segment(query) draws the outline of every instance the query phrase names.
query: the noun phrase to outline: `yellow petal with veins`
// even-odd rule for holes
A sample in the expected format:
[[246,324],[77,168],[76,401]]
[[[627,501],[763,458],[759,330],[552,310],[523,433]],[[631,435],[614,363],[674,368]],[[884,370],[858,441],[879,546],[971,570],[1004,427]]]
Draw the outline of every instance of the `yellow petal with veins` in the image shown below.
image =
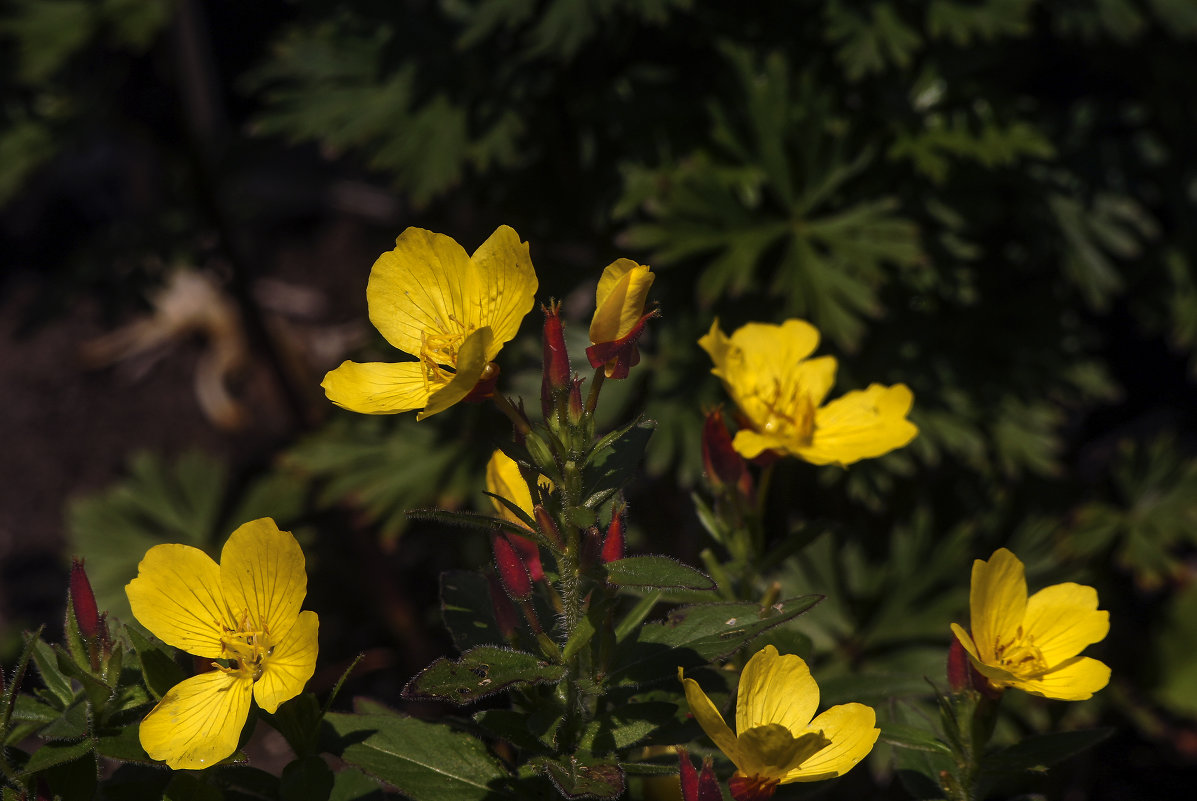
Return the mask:
[[206,553],[194,547],[178,544],[164,544],[151,547],[139,565],[137,577],[125,587],[133,614],[150,632],[167,644],[204,658],[217,658],[222,656],[221,636],[225,626],[232,623],[221,592],[219,567]]
[[1059,664],[1078,654],[1089,645],[1103,640],[1109,632],[1109,612],[1098,608],[1098,592],[1092,587],[1069,582],[1047,587],[1035,593],[1028,599],[1023,625],[1025,633],[1033,639],[1035,646],[1039,648],[1045,661],[1051,665]]
[[704,731],[721,751],[739,768],[743,764],[736,736],[727,725],[720,713],[696,681],[684,677],[683,669],[679,667],[678,676],[683,683],[686,699],[691,712]]
[[260,706],[268,713],[274,713],[280,704],[298,695],[314,673],[318,650],[318,638],[319,618],[314,611],[302,611],[298,616],[283,640],[275,645],[266,663],[261,677],[254,685],[254,696]]
[[163,761],[173,769],[201,769],[212,765],[234,753],[248,715],[253,681],[243,674],[215,670],[186,679],[170,690],[140,724],[139,736],[142,746],[151,758]]
[[493,360],[503,345],[516,335],[523,319],[533,306],[538,283],[530,257],[528,243],[520,241],[518,234],[511,227],[502,225],[472,254],[470,278],[465,284],[466,301],[469,307],[467,318],[472,328],[489,327],[494,335],[486,354],[486,361]]
[[303,552],[292,533],[280,531],[272,519],[264,518],[241,525],[231,534],[222,551],[220,566],[221,585],[227,606],[235,617],[248,613],[250,628],[268,633],[270,642],[277,643],[285,637],[299,613],[306,595],[307,577]]
[[482,378],[489,361],[487,355],[493,343],[493,336],[490,328],[484,327],[479,329],[466,338],[458,351],[456,370],[449,382],[439,388],[430,396],[424,409],[417,414],[417,422],[444,410],[464,399],[474,388]]
[[422,409],[426,406],[432,393],[447,383],[426,381],[424,365],[418,362],[384,363],[360,363],[345,361],[337,368],[327,373],[322,383],[327,396],[334,404],[354,412],[369,414],[390,414]]
[[1017,633],[1024,620],[1027,601],[1027,591],[1024,566],[1010,550],[1003,548],[995,552],[989,561],[975,560],[971,579],[970,600],[972,637],[977,646],[978,655],[985,664],[996,664],[996,648],[999,642],[1005,643],[1017,638]]
[[807,728],[819,704],[819,689],[803,659],[795,655],[780,655],[774,646],[768,644],[751,658],[742,672],[737,695],[736,723],[738,732],[769,724],[780,724],[796,736]]
[[875,711],[870,707],[857,703],[833,706],[821,714],[810,723],[809,730],[820,731],[829,742],[828,746],[818,751],[791,770],[781,779],[781,783],[816,781],[842,775],[861,761],[873,748],[880,732],[876,725]]

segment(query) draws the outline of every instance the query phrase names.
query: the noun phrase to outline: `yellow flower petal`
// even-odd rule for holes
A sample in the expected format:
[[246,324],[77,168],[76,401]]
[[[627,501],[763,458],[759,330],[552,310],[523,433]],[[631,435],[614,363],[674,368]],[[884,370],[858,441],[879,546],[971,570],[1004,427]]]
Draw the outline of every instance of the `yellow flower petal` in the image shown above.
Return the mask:
[[684,677],[683,669],[679,667],[678,676],[683,683],[687,702],[691,712],[704,731],[721,751],[740,769],[742,761],[736,736],[727,725],[722,716],[696,681]]
[[738,765],[741,773],[748,776],[760,776],[780,779],[796,769],[815,754],[830,745],[830,741],[819,731],[806,731],[797,736],[779,723],[770,723],[743,731],[738,736],[739,749],[744,765]]
[[781,724],[796,736],[807,728],[819,704],[819,689],[803,659],[795,655],[780,655],[774,646],[768,644],[751,658],[742,672],[738,689],[736,719],[737,730],[741,732],[770,723]]
[[767,434],[763,434],[749,429],[741,429],[736,434],[733,440],[733,447],[744,459],[754,459],[765,451],[787,452],[789,444],[788,440],[784,438]]
[[192,677],[174,686],[140,724],[139,735],[142,746],[151,758],[164,761],[173,769],[202,769],[218,762],[234,753],[249,710],[252,680],[243,674],[227,673],[217,670]]
[[327,373],[322,384],[328,398],[337,405],[351,411],[368,414],[390,414],[421,409],[427,404],[432,392],[445,385],[444,383],[430,383],[425,380],[423,364],[416,362],[388,363],[360,363],[345,361],[337,368]]
[[318,651],[318,615],[311,611],[302,611],[283,640],[277,644],[266,662],[261,678],[254,685],[254,696],[260,706],[268,713],[274,713],[280,704],[294,697],[300,693],[314,672]]
[[[520,473],[518,464],[512,459],[500,450],[496,450],[486,466],[486,488],[488,492],[507,499],[515,504],[530,516],[533,514],[533,504],[530,489]],[[497,500],[491,498],[496,512],[502,518],[520,525],[524,525],[509,509]]]
[[781,783],[816,781],[844,774],[862,760],[872,749],[881,732],[876,727],[876,717],[873,708],[857,703],[833,706],[810,722],[809,731],[821,731],[830,742],[828,746],[814,754],[800,765],[786,774]]
[[503,345],[516,335],[523,319],[533,306],[538,283],[530,258],[528,243],[520,241],[518,234],[508,226],[502,225],[470,257],[473,268],[465,285],[467,309],[466,319],[476,328],[487,326],[492,330],[493,340],[486,354],[486,361],[493,360]]
[[1098,609],[1098,595],[1094,588],[1070,582],[1047,587],[1035,593],[1028,599],[1023,627],[1026,634],[1031,637],[1048,664],[1057,665],[1078,654],[1086,647],[1105,638],[1109,630],[1109,612]]
[[1011,685],[1026,692],[1058,700],[1086,700],[1096,692],[1107,686],[1111,673],[1110,668],[1100,661],[1087,657],[1075,657],[1052,669],[1040,677],[1013,681]]
[[448,333],[465,331],[469,312],[477,319],[481,314],[476,302],[472,306],[467,303],[467,285],[473,268],[465,250],[450,237],[413,227],[405,230],[397,239],[395,248],[381,255],[373,265],[367,287],[367,297],[370,320],[389,342],[398,349],[414,355],[420,355],[426,332]]
[[655,278],[649,267],[622,257],[606,267],[599,281],[596,293],[596,311],[589,330],[589,336],[592,343],[612,342],[627,335],[643,315],[648,292]]
[[469,335],[458,350],[456,372],[450,381],[431,394],[424,409],[417,414],[417,422],[444,410],[467,397],[482,377],[489,362],[488,353],[493,345],[493,335],[489,327],[483,327]]
[[295,621],[306,595],[307,577],[303,552],[292,534],[280,531],[272,518],[263,518],[242,525],[231,534],[222,551],[220,567],[220,582],[226,604],[238,623],[246,613],[252,628],[267,631],[273,643],[283,639]]
[[917,426],[905,419],[914,398],[908,388],[901,384],[889,387],[874,383],[865,390],[850,392],[816,410],[814,431],[810,445],[806,447],[800,445],[793,450],[795,454],[814,464],[833,464],[848,465],[865,458],[875,458],[907,444],[918,434]]
[[225,625],[232,622],[221,594],[219,567],[206,553],[193,547],[179,544],[165,544],[151,547],[139,565],[137,577],[125,587],[134,617],[153,634],[167,644],[201,657],[216,658],[222,656],[221,636]]
[[1024,566],[1010,550],[1003,548],[995,552],[989,561],[975,560],[971,579],[970,602],[972,635],[982,662],[994,665],[996,644],[1017,639],[1016,632],[1023,622],[1027,603],[1027,591]]

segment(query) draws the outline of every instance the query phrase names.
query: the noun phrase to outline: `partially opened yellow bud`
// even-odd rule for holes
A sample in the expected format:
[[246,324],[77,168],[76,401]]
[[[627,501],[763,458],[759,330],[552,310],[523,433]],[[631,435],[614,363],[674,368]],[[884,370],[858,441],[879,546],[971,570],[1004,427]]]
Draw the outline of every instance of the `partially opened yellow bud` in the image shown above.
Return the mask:
[[606,376],[612,378],[625,378],[629,369],[639,361],[637,343],[645,322],[655,312],[645,313],[645,306],[648,292],[655,278],[649,267],[627,259],[620,259],[607,266],[601,277],[596,292],[596,311],[591,324],[589,334],[592,345],[586,352],[593,368],[603,366]]

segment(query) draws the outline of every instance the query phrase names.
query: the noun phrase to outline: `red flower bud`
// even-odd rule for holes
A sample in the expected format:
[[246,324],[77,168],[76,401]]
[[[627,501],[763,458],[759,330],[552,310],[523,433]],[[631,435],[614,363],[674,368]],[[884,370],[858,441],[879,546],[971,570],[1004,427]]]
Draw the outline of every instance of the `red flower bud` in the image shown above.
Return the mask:
[[519,552],[504,535],[492,535],[491,539],[495,563],[500,579],[507,594],[512,600],[521,601],[529,599],[532,593],[532,586],[527,567]]
[[83,560],[73,559],[69,581],[70,595],[76,620],[81,634],[88,640],[92,641],[99,637],[101,630],[104,626],[99,613],[96,600],[88,578],[85,571]]
[[517,549],[525,564],[532,582],[540,581],[545,577],[541,561],[539,547],[537,543],[531,539],[514,534],[508,534],[507,539]]
[[699,785],[698,774],[689,758],[687,750],[680,746],[676,749],[679,757],[679,769],[682,801],[698,801]]
[[552,544],[559,551],[564,550],[565,546],[557,526],[551,515],[544,506],[538,504],[533,509],[533,515],[540,531]]
[[596,343],[587,348],[586,353],[591,366],[595,368],[604,367],[606,378],[622,379],[627,377],[631,368],[639,362],[638,340],[643,333],[645,325],[649,319],[659,316],[659,309],[654,309],[641,317],[628,334],[617,340],[609,342]]
[[712,486],[717,490],[727,487],[735,487],[744,497],[750,497],[753,493],[753,482],[745,461],[733,447],[733,441],[724,421],[721,408],[716,408],[707,414],[704,423],[702,437],[702,449],[704,469]]
[[612,518],[606,532],[601,551],[601,557],[604,563],[614,562],[625,557],[625,523],[624,516],[627,508],[622,504],[617,504],[612,511]]
[[546,420],[551,416],[557,394],[569,388],[572,374],[560,316],[560,303],[553,302],[548,306],[540,306],[545,317],[543,332],[543,348],[542,407]]
[[575,424],[581,420],[584,413],[584,409],[582,397],[581,388],[584,379],[575,376],[572,382],[570,390],[568,406],[568,413],[570,421]]

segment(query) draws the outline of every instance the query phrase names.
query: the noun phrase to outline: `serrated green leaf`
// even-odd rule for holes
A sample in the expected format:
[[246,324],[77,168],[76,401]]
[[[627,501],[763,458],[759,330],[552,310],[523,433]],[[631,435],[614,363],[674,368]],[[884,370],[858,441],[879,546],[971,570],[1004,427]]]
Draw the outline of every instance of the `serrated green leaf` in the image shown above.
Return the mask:
[[330,713],[325,719],[339,740],[329,747],[347,762],[393,786],[414,801],[500,801],[522,797],[510,788],[511,777],[486,750],[482,742],[474,737],[454,731],[446,726],[389,713],[349,714]]
[[102,734],[96,738],[95,749],[98,755],[123,762],[132,762],[146,764],[160,764],[149,757],[140,743],[138,725],[127,725],[110,734]]
[[623,794],[625,786],[624,772],[617,762],[596,760],[584,762],[575,756],[558,759],[547,757],[537,757],[529,761],[530,766],[544,773],[551,781],[560,794],[567,799],[590,798],[616,799]]
[[629,557],[605,564],[605,568],[608,581],[615,586],[704,590],[716,590],[716,584],[710,577],[698,570],[666,556],[651,555]]
[[283,801],[327,801],[334,786],[334,775],[323,759],[316,755],[310,755],[287,764],[282,773],[279,790],[279,798]]
[[534,654],[493,646],[478,646],[463,653],[458,660],[452,661],[442,657],[416,675],[403,690],[404,697],[439,700],[457,704],[465,704],[516,687],[559,682],[565,675],[566,669],[564,665],[551,664]]
[[820,600],[823,596],[802,596],[782,601],[763,611],[757,604],[738,602],[694,605],[677,608],[663,621],[644,625],[620,644],[615,663],[618,667],[608,677],[611,684],[637,684],[676,679],[678,667],[693,667],[723,658],[751,641],[762,632],[793,619],[807,611]]

